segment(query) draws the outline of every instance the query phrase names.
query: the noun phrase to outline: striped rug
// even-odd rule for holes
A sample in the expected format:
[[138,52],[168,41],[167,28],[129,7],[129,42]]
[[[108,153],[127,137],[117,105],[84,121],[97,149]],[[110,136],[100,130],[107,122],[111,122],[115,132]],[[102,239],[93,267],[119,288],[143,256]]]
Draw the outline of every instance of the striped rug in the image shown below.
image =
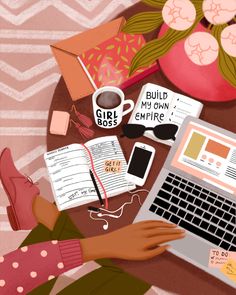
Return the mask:
[[[46,130],[48,111],[54,90],[60,77],[60,73],[55,60],[51,52],[49,45],[78,33],[94,27],[113,18],[123,10],[137,1],[137,0],[58,0],[0,0],[0,55],[0,135],[0,150],[7,146],[11,148],[16,165],[21,172],[26,174],[39,183],[41,194],[52,201],[52,194],[42,154],[46,151]],[[12,232],[6,213],[8,201],[1,185],[0,186],[0,255],[16,248],[29,232]]]

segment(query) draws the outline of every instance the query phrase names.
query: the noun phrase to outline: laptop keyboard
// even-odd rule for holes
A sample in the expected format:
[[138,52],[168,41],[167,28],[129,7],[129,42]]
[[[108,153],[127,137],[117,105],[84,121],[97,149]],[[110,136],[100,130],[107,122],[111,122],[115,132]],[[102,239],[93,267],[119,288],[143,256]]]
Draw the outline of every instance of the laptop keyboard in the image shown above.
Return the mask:
[[195,184],[188,180],[170,172],[149,209],[152,212],[178,225],[204,239],[226,250],[232,251],[236,251],[236,203],[207,189]]

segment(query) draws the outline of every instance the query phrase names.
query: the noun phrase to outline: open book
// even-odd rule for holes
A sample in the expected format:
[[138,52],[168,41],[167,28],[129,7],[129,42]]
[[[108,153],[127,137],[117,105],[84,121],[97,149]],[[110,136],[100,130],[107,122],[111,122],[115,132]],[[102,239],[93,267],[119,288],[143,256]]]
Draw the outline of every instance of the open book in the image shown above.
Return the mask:
[[[202,110],[203,104],[195,100],[183,95],[174,92],[168,89],[152,83],[146,83],[142,88],[135,107],[129,120],[129,124],[139,124],[143,125],[147,127],[154,127],[160,124],[171,123],[176,124],[179,128],[186,117],[190,115],[198,118]],[[169,145],[173,144],[173,140],[169,140],[163,141],[156,138],[152,131],[146,131],[144,135],[147,137],[159,142]]]
[[[44,157],[48,170],[55,199],[57,206],[60,211],[66,209],[74,207],[97,200],[99,200],[89,172],[90,168],[92,171],[89,155],[85,148],[80,144],[72,144],[46,153],[45,152]],[[132,189],[136,187],[132,184],[129,184],[125,179],[125,175],[127,164],[122,149],[116,136],[106,136],[91,140],[85,143],[85,145],[89,150],[92,156],[95,170],[105,189],[108,197],[112,197]],[[119,161],[122,164],[118,173],[106,172],[105,165],[107,160]],[[97,179],[95,179],[102,197],[105,197]]]

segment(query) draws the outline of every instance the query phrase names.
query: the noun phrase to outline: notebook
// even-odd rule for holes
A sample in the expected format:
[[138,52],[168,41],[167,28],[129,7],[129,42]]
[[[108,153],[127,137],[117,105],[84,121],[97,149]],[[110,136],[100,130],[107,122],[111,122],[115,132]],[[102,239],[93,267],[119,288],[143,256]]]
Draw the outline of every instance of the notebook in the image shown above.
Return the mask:
[[[55,200],[58,208],[60,211],[98,200],[98,198],[92,181],[88,170],[92,168],[88,152],[81,144],[76,143],[45,153],[44,158],[46,163],[50,178]],[[84,144],[89,150],[93,159],[94,168],[104,187],[108,197],[112,197],[132,189],[136,187],[132,184],[128,183],[125,179],[125,174],[127,166],[127,163],[117,137],[115,136],[105,136],[88,141]],[[112,170],[106,169],[106,165],[108,160],[118,161],[120,166],[119,173],[113,173]],[[95,179],[102,197],[104,196],[102,189],[96,178]]]
[[[142,88],[135,107],[129,120],[129,124],[139,124],[143,125],[147,127],[154,127],[160,124],[171,123],[176,124],[179,128],[184,120],[188,116],[199,117],[203,107],[203,104],[198,101],[186,96],[172,91],[168,89],[158,85],[150,83],[146,83]],[[173,140],[162,141],[156,138],[152,131],[146,131],[144,135],[145,136],[153,140],[169,145],[173,145]]]

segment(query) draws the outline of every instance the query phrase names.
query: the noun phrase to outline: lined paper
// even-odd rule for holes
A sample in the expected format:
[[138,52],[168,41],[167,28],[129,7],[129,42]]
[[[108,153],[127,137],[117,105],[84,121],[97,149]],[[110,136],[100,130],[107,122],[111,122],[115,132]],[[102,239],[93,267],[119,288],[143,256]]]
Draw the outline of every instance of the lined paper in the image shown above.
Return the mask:
[[[62,210],[81,205],[98,199],[89,171],[92,167],[88,153],[82,145],[78,144],[72,144],[44,154],[44,156],[50,178],[55,200],[57,204],[58,209]],[[112,197],[132,189],[136,187],[133,185],[129,185],[125,179],[125,175],[127,167],[127,163],[118,140],[116,136],[107,136],[105,137],[97,138],[90,141],[85,144],[92,154],[93,162],[96,172],[106,191],[108,197]],[[118,160],[122,162],[120,173],[108,173],[104,171],[104,165],[107,160]],[[95,179],[102,197],[104,197],[103,191],[98,181],[95,176]]]
[[199,117],[202,110],[203,105],[199,102],[186,96],[176,93],[174,93],[174,97],[172,103],[169,113],[167,114],[166,123],[173,123],[179,126],[181,126],[181,125],[186,117],[189,116]]
[[[89,149],[92,155],[96,172],[99,176],[102,183],[103,184],[108,195],[110,197],[135,188],[135,185],[130,184],[125,180],[125,176],[127,165],[124,155],[118,140],[116,136],[106,136],[108,137],[99,138],[90,141],[85,144]],[[104,170],[104,165],[107,159],[120,160],[122,163],[122,165],[120,173],[112,174],[114,173],[106,173]],[[102,195],[102,190],[98,182],[97,184]]]
[[71,207],[79,202],[84,204],[84,201],[94,200],[97,196],[96,192],[89,173],[89,168],[86,157],[84,149],[78,144],[73,144],[62,148],[45,154],[45,159],[52,184],[54,195],[58,207],[61,211],[66,208]]

